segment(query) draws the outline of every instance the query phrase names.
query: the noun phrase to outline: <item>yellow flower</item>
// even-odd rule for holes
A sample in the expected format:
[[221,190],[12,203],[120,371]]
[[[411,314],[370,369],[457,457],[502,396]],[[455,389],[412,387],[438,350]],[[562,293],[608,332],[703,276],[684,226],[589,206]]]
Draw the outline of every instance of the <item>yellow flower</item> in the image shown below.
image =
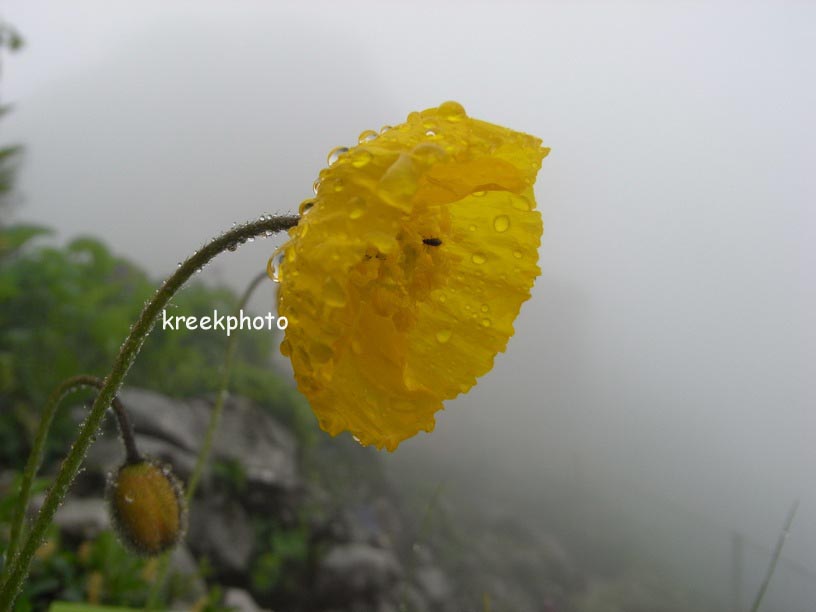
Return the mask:
[[301,205],[302,218],[282,248],[279,263],[279,315],[289,319],[281,352],[291,358],[298,387],[310,402],[321,427],[333,436],[348,429],[361,444],[393,449],[420,430],[431,431],[443,401],[470,390],[478,377],[491,370],[496,353],[504,350],[513,330],[512,324],[540,271],[537,264],[543,222],[535,207],[533,185],[542,160],[549,151],[538,138],[470,118],[457,102],[445,102],[440,107],[410,114],[406,123],[379,132],[364,132],[357,147],[332,152],[329,167],[321,171],[315,199]]

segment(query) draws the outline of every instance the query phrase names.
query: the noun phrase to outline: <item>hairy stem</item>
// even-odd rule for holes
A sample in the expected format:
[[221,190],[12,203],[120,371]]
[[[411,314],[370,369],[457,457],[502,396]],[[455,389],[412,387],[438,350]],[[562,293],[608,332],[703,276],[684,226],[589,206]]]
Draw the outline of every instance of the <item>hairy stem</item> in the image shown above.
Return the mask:
[[[226,349],[219,387],[203,442],[199,451],[194,469],[187,485],[185,497],[189,509],[196,490],[208,460],[220,421],[226,399],[228,395],[228,389],[234,356],[236,351],[238,334],[229,335]],[[164,584],[169,566],[171,552],[167,552],[161,557],[146,609],[154,609],[158,602],[159,594]],[[236,313],[240,312],[246,305],[257,287],[265,280],[269,278],[267,272],[261,272],[249,283],[236,308]]]
[[68,454],[64,460],[26,540],[17,557],[11,561],[6,580],[0,589],[0,611],[8,612],[28,572],[32,558],[56,512],[74,479],[100,425],[106,409],[111,403],[144,342],[165,307],[173,296],[192,275],[220,253],[226,250],[234,250],[238,244],[256,236],[287,229],[297,224],[298,216],[269,217],[237,226],[207,244],[184,262],[162,285],[153,297],[145,306],[122,346],[113,366],[93,404],[90,412]]
[[766,574],[751,608],[751,612],[757,612],[759,609],[768,587],[774,574],[777,564],[781,556],[782,551],[800,502],[796,499],[791,508],[778,538],[774,553]]
[[[193,498],[197,486],[209,457],[216,432],[220,422],[224,404],[228,395],[228,388],[234,357],[236,351],[238,334],[231,335],[228,339],[219,388],[210,418],[204,440],[200,449],[195,466],[187,486],[186,499],[189,505]],[[262,281],[269,278],[266,272],[261,272],[250,283],[242,296],[237,308],[239,312],[246,306],[251,296]]]
[[[6,564],[14,559],[23,529],[24,520],[30,499],[33,482],[42,462],[46,440],[57,409],[64,398],[71,393],[83,388],[92,388],[101,389],[103,381],[95,376],[79,375],[65,380],[52,391],[47,400],[27,463],[24,469],[14,515],[12,520],[9,543],[6,553]],[[138,460],[139,455],[135,445],[132,429],[123,405],[116,395],[111,406],[115,412],[125,446],[128,461]]]

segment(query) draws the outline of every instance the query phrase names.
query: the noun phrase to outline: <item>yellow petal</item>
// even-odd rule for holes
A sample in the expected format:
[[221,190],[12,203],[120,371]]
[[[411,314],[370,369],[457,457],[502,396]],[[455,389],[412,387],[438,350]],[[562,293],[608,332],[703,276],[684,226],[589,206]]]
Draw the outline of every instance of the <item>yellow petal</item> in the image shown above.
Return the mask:
[[289,319],[283,351],[290,356],[298,385],[310,402],[322,428],[333,435],[348,429],[360,442],[394,450],[400,442],[422,430],[431,431],[442,402],[470,389],[479,377],[491,369],[496,352],[503,351],[513,331],[513,322],[539,273],[537,262],[542,224],[531,189],[542,159],[548,152],[539,139],[467,117],[460,105],[449,101],[438,108],[410,114],[407,121],[339,155],[332,165],[321,172],[315,202],[292,230],[280,266],[279,314]]

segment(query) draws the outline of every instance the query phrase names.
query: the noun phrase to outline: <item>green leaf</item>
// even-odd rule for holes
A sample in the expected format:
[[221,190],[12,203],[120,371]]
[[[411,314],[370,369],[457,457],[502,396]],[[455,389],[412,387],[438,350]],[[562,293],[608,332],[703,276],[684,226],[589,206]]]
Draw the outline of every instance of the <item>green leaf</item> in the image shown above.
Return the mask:
[[53,234],[53,230],[42,226],[23,224],[11,225],[0,230],[0,257],[8,254],[19,249],[30,240],[38,236]]

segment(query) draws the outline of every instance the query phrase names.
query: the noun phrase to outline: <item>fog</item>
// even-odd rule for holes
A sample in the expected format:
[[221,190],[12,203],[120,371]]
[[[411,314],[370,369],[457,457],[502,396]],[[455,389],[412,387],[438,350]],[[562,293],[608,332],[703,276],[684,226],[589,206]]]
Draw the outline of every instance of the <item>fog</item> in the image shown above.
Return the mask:
[[[816,423],[816,285],[812,269],[816,258],[816,85],[814,81],[816,6],[809,3],[407,3],[49,2],[6,0],[1,15],[24,34],[28,48],[3,60],[2,101],[16,107],[2,122],[1,142],[27,145],[15,218],[54,226],[60,243],[85,232],[101,236],[116,250],[161,277],[207,239],[236,223],[269,212],[291,212],[308,195],[331,147],[353,143],[361,130],[401,122],[408,113],[455,98],[475,117],[537,135],[550,147],[535,189],[546,228],[540,251],[541,276],[522,310],[507,350],[471,392],[448,403],[431,435],[422,434],[383,457],[396,479],[443,486],[449,496],[517,515],[542,516],[577,499],[592,530],[653,543],[651,553],[689,573],[688,584],[727,600],[730,537],[736,531],[748,538],[744,599],[754,594],[786,513],[795,499],[802,501],[765,609],[805,610],[816,597],[816,486],[813,478]],[[269,238],[217,259],[200,278],[242,289],[279,242]]]

